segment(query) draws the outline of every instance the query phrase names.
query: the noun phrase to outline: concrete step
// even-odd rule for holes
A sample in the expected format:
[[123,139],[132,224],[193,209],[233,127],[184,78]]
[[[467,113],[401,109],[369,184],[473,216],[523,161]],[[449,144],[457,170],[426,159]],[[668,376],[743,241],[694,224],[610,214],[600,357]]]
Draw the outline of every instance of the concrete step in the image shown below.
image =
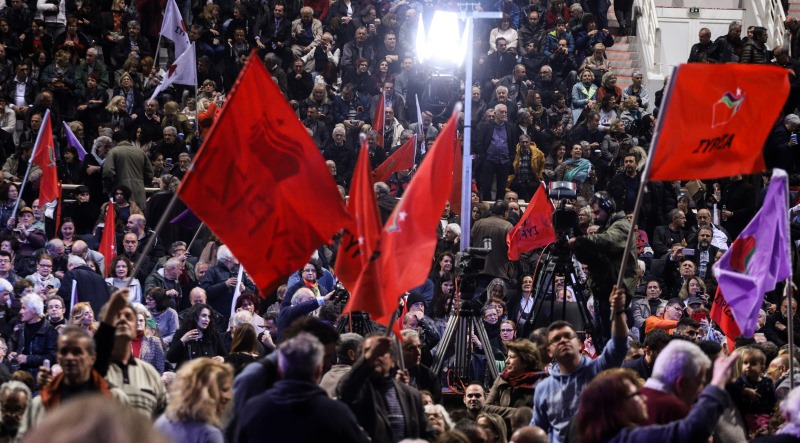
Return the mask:
[[609,59],[610,65],[613,68],[631,68],[635,66],[635,64],[639,61],[633,60],[613,59]]
[[606,52],[607,58],[612,59],[638,59],[638,54],[633,51],[620,51],[611,49],[607,49]]

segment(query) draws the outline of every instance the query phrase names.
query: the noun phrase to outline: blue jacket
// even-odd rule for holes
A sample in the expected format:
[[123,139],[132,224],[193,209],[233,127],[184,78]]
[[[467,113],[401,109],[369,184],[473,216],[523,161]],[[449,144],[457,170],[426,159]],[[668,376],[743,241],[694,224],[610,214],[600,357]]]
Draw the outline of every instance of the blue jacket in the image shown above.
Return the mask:
[[539,426],[548,433],[551,442],[558,443],[563,441],[570,419],[576,415],[582,390],[597,374],[604,370],[621,366],[628,351],[627,337],[612,337],[605,347],[601,355],[597,359],[592,360],[586,356],[582,356],[579,366],[572,372],[568,374],[561,374],[557,362],[552,366],[550,377],[543,380],[536,386],[533,403],[534,415],[530,426]]

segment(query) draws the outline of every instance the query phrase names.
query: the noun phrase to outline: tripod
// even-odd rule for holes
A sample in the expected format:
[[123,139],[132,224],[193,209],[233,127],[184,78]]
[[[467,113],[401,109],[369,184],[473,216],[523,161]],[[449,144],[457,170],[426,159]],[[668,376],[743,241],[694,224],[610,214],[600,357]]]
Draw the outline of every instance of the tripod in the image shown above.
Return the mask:
[[[548,256],[544,270],[538,277],[534,293],[534,303],[532,311],[522,329],[521,337],[527,337],[530,332],[539,327],[545,327],[557,320],[564,320],[570,322],[577,332],[589,332],[591,335],[594,329],[592,319],[585,300],[579,279],[577,278],[573,264],[573,255],[569,252],[564,250],[557,245],[554,252]],[[557,309],[556,276],[564,276],[564,283],[561,293],[562,299],[560,309]],[[567,295],[568,281],[574,289],[575,301],[569,303]],[[548,297],[551,293],[553,297]]]
[[[470,380],[471,372],[471,358],[472,352],[469,348],[470,338],[474,332],[483,348],[483,353],[489,363],[494,362],[494,357],[491,351],[491,345],[482,320],[479,304],[464,301],[460,307],[453,307],[453,313],[449,319],[441,341],[439,351],[434,360],[432,370],[437,376],[441,372],[447,351],[454,343],[455,361],[454,369],[458,378]],[[493,380],[499,375],[495,364],[488,364],[489,370]]]
[[337,332],[341,334],[349,332],[353,332],[365,337],[370,333],[375,332],[375,328],[373,322],[371,321],[369,313],[361,311],[356,311],[346,314],[339,319],[337,326]]

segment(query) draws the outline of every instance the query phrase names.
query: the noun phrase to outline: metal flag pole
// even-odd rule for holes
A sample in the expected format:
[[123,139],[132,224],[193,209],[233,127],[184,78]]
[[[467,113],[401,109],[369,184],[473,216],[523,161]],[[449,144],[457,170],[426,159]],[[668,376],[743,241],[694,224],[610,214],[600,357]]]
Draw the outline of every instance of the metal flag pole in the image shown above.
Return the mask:
[[473,54],[474,50],[473,35],[474,19],[497,19],[502,18],[502,13],[498,11],[490,12],[480,12],[475,9],[480,3],[466,3],[461,5],[462,9],[458,17],[466,20],[464,40],[466,44],[465,77],[464,88],[464,138],[462,146],[462,164],[461,227],[462,233],[460,243],[460,250],[465,251],[470,247],[471,235],[471,196],[472,182],[471,121],[472,109],[471,90],[473,83]]
[[[790,272],[785,284],[784,295],[787,300],[787,329],[789,352],[789,374],[790,390],[795,388],[794,368],[795,354],[793,331],[794,325],[793,305],[795,301],[793,299],[793,273],[791,247],[791,237],[789,232],[785,232],[787,242],[783,246],[787,248],[786,256],[790,259],[789,269]],[[785,217],[787,218],[787,226],[787,231],[791,223],[790,211],[786,211]],[[788,178],[785,180],[786,192],[787,197],[790,195],[789,190],[789,182]]]

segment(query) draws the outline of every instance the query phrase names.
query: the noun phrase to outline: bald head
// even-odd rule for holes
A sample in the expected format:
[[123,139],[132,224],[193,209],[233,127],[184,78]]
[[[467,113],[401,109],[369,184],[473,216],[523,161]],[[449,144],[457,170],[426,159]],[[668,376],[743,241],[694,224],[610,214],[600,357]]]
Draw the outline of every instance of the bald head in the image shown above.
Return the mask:
[[205,290],[199,287],[195,287],[197,288],[192,289],[190,293],[190,301],[191,305],[199,304],[205,304],[207,301],[207,295]]
[[73,255],[79,256],[84,258],[89,249],[87,244],[82,240],[78,240],[73,243],[71,251]]
[[519,429],[512,434],[510,441],[516,443],[548,443],[549,441],[547,434],[543,429],[533,426],[526,426]]
[[146,225],[146,220],[144,216],[140,214],[131,214],[128,219],[126,228],[127,227],[128,231],[136,234],[140,236],[144,233]]

